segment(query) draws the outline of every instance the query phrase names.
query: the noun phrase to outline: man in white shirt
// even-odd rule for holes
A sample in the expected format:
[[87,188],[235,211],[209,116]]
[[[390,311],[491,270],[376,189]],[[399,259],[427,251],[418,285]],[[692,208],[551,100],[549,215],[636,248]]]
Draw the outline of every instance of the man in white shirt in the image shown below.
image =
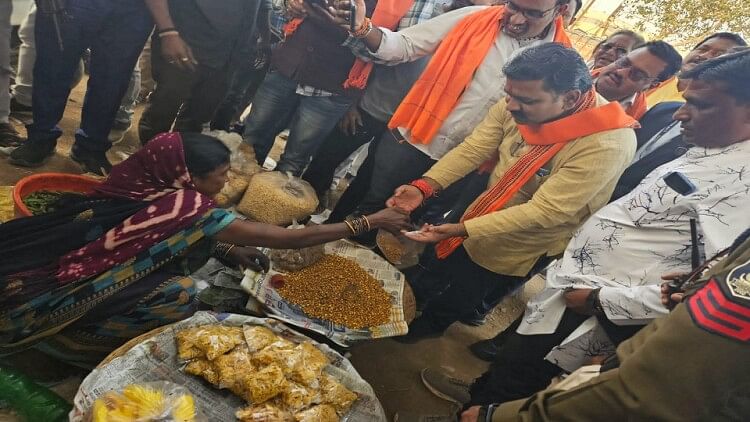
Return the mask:
[[[684,141],[696,145],[681,157],[661,166],[648,175],[636,189],[601,209],[584,223],[569,243],[563,256],[548,272],[545,289],[530,301],[523,317],[516,321],[500,346],[494,365],[471,386],[471,404],[500,403],[519,398],[546,387],[551,378],[563,371],[574,371],[594,355],[605,355],[614,350],[609,328],[642,325],[668,313],[660,298],[661,276],[670,273],[689,273],[692,268],[693,249],[697,248],[699,263],[729,246],[742,229],[750,225],[750,214],[747,209],[750,181],[746,173],[746,165],[750,160],[750,51],[723,56],[702,64],[686,74],[692,79],[684,95],[687,102],[673,116],[681,122]],[[432,390],[440,390],[445,378],[428,368],[422,377]],[[698,242],[693,244],[691,230],[694,223]]]
[[[498,23],[502,29],[474,73],[473,77],[435,135],[431,139],[415,142],[411,129],[398,127],[386,132],[380,139],[374,153],[367,160],[375,160],[371,186],[365,198],[357,208],[356,213],[382,209],[385,202],[397,187],[419,177],[438,160],[462,141],[482,120],[491,106],[504,97],[505,78],[500,70],[520,49],[556,40],[567,39],[562,28],[562,17],[558,26],[556,19],[568,9],[568,0],[514,0],[506,2],[504,14]],[[356,0],[356,25],[364,41],[375,57],[392,65],[413,61],[436,52],[444,39],[451,34],[452,30],[467,17],[486,10],[486,6],[468,7],[453,11],[398,32],[376,27],[367,28],[368,22],[364,19],[365,7],[364,1]],[[337,2],[337,13],[340,19],[348,21],[348,1]]]

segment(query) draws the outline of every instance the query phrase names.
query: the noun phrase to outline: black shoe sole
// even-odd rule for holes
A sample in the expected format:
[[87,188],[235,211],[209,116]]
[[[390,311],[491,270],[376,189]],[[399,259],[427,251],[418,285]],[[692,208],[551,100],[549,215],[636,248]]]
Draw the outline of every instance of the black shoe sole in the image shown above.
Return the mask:
[[35,168],[40,167],[44,165],[56,154],[54,150],[39,162],[33,162],[22,159],[17,159],[12,157],[12,156],[8,158],[9,163],[18,166],[30,168]]

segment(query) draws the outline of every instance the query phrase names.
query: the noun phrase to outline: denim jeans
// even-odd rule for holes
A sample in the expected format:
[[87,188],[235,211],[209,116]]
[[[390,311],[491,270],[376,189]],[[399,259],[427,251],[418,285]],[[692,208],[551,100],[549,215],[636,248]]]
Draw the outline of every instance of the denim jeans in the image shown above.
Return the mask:
[[297,82],[273,71],[268,73],[254,99],[251,111],[245,122],[244,140],[254,147],[258,162],[262,165],[274,144],[275,138],[284,128],[288,127],[290,131],[285,150],[278,163],[277,170],[291,173],[297,176],[301,175],[319,146],[354,102],[352,98],[338,95],[330,96],[304,96],[296,93]]
[[61,52],[51,17],[40,14],[36,17],[35,39],[37,58],[34,68],[33,105],[33,123],[27,126],[29,142],[53,144],[62,133],[57,125],[63,115],[77,67],[85,49],[90,48],[91,52],[90,76],[84,101],[80,128],[76,134],[76,147],[93,151],[106,151],[111,145],[107,138],[115,119],[116,114],[131,79],[132,73],[153,25],[149,11],[143,2],[128,0],[67,0],[68,17],[60,21],[64,47]]
[[133,72],[126,92],[122,99],[120,106],[118,109],[115,120],[115,126],[122,128],[126,128],[131,125],[137,103],[137,101],[141,91],[141,70],[139,65],[136,65]]

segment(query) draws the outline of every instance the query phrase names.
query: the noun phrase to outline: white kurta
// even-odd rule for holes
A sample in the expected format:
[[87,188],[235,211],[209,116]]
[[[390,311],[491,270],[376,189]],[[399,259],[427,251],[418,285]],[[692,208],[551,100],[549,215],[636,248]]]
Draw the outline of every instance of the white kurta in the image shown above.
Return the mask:
[[[565,308],[563,290],[567,288],[601,288],[600,301],[608,319],[618,325],[645,324],[667,312],[660,302],[661,276],[667,273],[691,271],[691,246],[690,219],[696,219],[703,258],[710,257],[729,246],[739,234],[750,226],[748,199],[750,195],[750,140],[726,147],[713,149],[694,147],[683,156],[654,170],[630,193],[602,208],[584,223],[570,241],[562,258],[548,270],[545,289],[529,301],[522,323],[516,331],[521,334],[549,334],[556,330]],[[606,339],[593,316],[546,357],[570,372],[583,364],[586,356],[600,353],[608,348]],[[682,196],[665,183],[664,177],[673,172],[680,172],[696,186],[694,193]]]
[[[498,36],[474,74],[472,81],[468,85],[451,113],[446,119],[434,139],[428,144],[411,144],[433,159],[438,160],[457,145],[463,141],[484,118],[491,107],[505,97],[504,87],[506,78],[502,71],[504,65],[523,49],[551,42],[555,35],[554,24],[543,39],[517,40],[499,30]],[[390,65],[413,61],[435,52],[442,41],[458,23],[469,15],[483,10],[487,6],[463,7],[414,26],[395,32],[382,28],[383,38],[378,50],[373,55]],[[402,128],[398,128],[407,141],[411,140],[410,132]]]

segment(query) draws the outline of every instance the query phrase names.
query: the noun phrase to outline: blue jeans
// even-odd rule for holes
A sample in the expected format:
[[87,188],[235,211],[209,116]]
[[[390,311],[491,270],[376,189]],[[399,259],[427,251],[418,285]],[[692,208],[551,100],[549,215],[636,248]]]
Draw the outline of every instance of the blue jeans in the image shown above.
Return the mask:
[[290,172],[296,176],[300,176],[318,147],[332,130],[353,103],[353,98],[337,95],[325,97],[296,95],[297,83],[277,72],[268,73],[254,98],[251,111],[245,122],[244,140],[254,147],[258,162],[262,165],[274,144],[275,138],[284,128],[289,127],[290,132],[286,147],[276,169],[283,172]]
[[143,1],[123,0],[67,0],[67,17],[60,20],[64,49],[60,50],[51,17],[38,13],[35,31],[37,58],[34,68],[34,82],[32,98],[33,123],[27,126],[29,142],[54,144],[62,132],[57,125],[63,115],[78,64],[85,49],[90,48],[91,52],[90,76],[84,101],[80,128],[76,134],[76,147],[92,151],[106,151],[111,145],[107,138],[141,52],[153,25],[150,14]]

